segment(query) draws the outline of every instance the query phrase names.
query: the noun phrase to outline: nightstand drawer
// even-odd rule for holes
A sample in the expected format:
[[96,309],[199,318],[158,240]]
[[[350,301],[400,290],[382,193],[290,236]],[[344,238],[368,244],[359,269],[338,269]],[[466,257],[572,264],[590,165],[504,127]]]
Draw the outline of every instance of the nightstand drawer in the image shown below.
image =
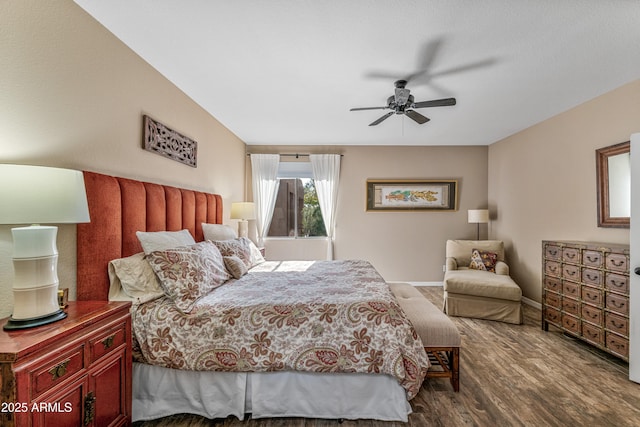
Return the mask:
[[90,339],[90,359],[92,363],[126,343],[127,339],[125,325],[119,325]]
[[63,382],[70,377],[84,368],[84,345],[78,345],[58,356],[43,363],[41,367],[35,368],[31,375],[33,387],[32,392],[35,397],[55,386]]

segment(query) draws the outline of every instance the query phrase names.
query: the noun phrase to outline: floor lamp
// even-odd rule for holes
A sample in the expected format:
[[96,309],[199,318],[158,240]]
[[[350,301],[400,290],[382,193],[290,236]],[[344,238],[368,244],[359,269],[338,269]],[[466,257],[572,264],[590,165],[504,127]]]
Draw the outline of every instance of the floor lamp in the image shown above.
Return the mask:
[[479,240],[479,228],[480,224],[489,223],[489,210],[485,209],[480,209],[476,210],[468,210],[468,223],[477,223],[477,236],[476,240]]
[[13,286],[14,306],[12,315],[4,327],[5,330],[23,329],[47,324],[66,318],[66,313],[62,311],[58,302],[58,280],[57,271],[58,253],[56,244],[57,226],[39,224],[79,223],[89,222],[89,215],[83,176],[82,172],[68,169],[22,165],[0,164],[0,224],[34,224],[32,225],[12,228],[14,279]]

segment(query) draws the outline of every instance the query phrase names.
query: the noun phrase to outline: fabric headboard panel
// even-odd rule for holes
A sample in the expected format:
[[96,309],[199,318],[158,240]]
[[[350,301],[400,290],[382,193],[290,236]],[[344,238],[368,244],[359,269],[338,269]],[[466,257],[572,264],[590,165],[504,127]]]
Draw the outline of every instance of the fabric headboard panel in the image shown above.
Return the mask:
[[108,264],[110,260],[130,256],[143,250],[136,236],[136,231],[174,231],[188,229],[196,241],[204,240],[201,222],[222,224],[222,200],[220,195],[207,193],[116,177],[85,171],[84,177],[91,222],[77,225],[77,300],[107,300],[109,287]]

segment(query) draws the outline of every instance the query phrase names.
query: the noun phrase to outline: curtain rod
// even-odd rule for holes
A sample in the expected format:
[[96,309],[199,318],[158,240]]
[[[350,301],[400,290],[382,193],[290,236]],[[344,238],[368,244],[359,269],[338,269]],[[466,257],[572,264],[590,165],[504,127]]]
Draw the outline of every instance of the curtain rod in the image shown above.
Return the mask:
[[[302,157],[307,157],[311,155],[312,154],[305,153],[307,154],[293,153],[246,153],[247,156],[250,156],[252,154],[277,154],[282,157],[297,157],[295,158]],[[340,154],[340,158],[341,157],[345,156],[342,154]],[[324,153],[327,154],[329,153]]]

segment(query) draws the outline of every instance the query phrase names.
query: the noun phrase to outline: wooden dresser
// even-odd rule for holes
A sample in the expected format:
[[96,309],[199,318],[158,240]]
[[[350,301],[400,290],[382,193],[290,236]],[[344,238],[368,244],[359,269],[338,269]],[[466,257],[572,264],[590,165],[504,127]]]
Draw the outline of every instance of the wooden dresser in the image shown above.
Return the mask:
[[629,245],[568,241],[542,241],[543,267],[542,328],[547,331],[549,323],[603,350],[628,361],[629,349]]
[[[1,426],[93,426],[97,427],[130,425],[131,421],[131,323],[129,311],[130,303],[120,303],[101,301],[70,302],[66,310],[68,317],[60,321],[44,326],[16,331],[0,331],[0,373],[2,382],[0,422]],[[2,319],[0,326],[4,326],[7,319]]]

